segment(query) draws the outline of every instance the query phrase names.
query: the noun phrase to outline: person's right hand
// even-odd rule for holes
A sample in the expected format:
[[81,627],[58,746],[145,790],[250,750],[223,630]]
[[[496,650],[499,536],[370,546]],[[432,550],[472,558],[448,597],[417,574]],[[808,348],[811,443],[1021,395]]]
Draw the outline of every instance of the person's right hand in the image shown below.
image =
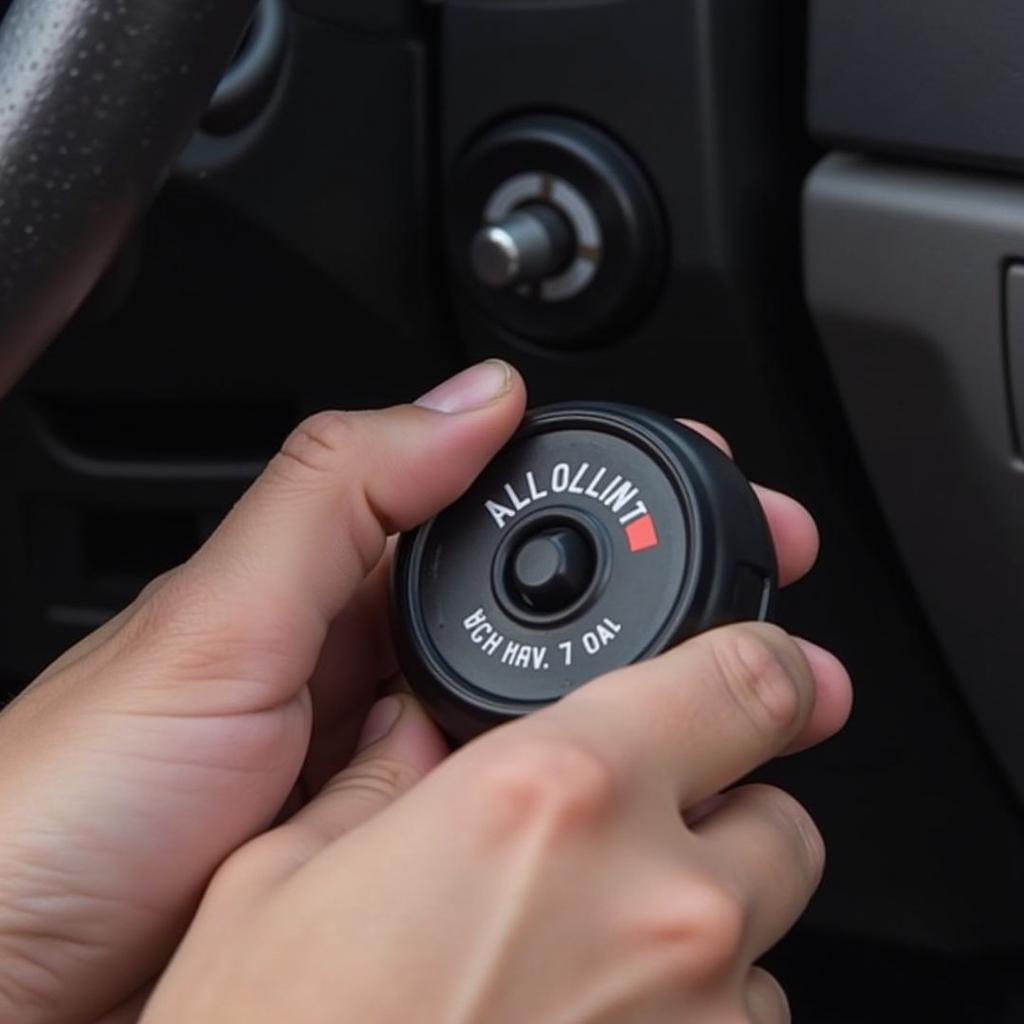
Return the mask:
[[[448,1024],[680,1024],[779,1024],[790,1019],[784,994],[772,977],[752,964],[790,928],[820,881],[824,848],[814,824],[794,800],[772,787],[746,786],[715,796],[768,758],[823,738],[840,727],[849,707],[847,676],[834,658],[767,625],[741,625],[701,636],[658,658],[594,681],[555,706],[476,740],[402,794],[418,774],[406,752],[429,741],[430,727],[411,697],[376,712],[376,728],[402,711],[386,736],[372,735],[357,760],[291,821],[242,848],[219,870],[181,947],[147,1007],[142,1024],[324,1024],[342,1021]],[[817,691],[831,695],[813,712]]]

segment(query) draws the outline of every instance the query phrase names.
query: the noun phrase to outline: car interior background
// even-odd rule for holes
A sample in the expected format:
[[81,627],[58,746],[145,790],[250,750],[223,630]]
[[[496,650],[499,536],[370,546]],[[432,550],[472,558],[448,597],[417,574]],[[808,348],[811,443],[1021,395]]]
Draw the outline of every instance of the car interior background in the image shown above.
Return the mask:
[[[746,474],[800,498],[818,519],[824,547],[815,573],[780,597],[779,622],[839,653],[856,681],[857,709],[843,734],[820,749],[772,765],[762,774],[793,792],[817,819],[830,848],[826,880],[803,922],[771,957],[800,1021],[1024,1020],[1024,735],[1020,667],[1024,653],[1024,486],[1020,438],[1024,367],[1024,7],[1014,0],[264,0],[204,116],[157,196],[72,321],[0,405],[0,690],[13,695],[55,656],[126,604],[149,578],[189,556],[301,416],[324,407],[360,408],[407,400],[469,360],[499,354],[524,371],[533,403],[601,398],[706,420],[727,435]],[[588,258],[555,273],[543,255],[515,282],[479,258],[479,233],[532,199],[558,211],[552,223],[593,241]]]

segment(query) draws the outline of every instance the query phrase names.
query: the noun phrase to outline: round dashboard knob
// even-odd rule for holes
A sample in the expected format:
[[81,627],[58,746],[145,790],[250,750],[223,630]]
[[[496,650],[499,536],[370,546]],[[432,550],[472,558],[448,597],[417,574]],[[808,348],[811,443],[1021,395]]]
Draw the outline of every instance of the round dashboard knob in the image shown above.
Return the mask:
[[573,232],[562,216],[553,208],[540,204],[534,204],[514,211],[502,221],[482,227],[471,243],[470,261],[473,272],[480,283],[488,287],[498,289],[537,282],[555,275],[566,266],[573,253],[576,243]]
[[396,649],[406,678],[451,739],[466,740],[486,729],[547,706],[596,677],[656,655],[688,637],[726,623],[770,617],[777,580],[774,546],[760,502],[734,463],[700,435],[651,411],[612,404],[578,403],[530,412],[520,431],[458,501],[400,540],[394,565],[392,594]]

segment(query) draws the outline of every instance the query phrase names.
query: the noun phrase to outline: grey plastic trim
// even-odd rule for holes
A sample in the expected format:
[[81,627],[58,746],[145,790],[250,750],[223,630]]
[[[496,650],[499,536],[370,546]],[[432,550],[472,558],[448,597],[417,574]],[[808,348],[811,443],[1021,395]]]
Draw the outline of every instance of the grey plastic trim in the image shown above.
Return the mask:
[[1018,454],[1007,373],[1005,285],[1008,265],[1024,257],[1024,182],[902,167],[837,154],[825,159],[810,176],[805,195],[805,286],[810,308],[833,370],[848,417],[890,528],[936,635],[988,740],[1020,795],[1024,796],[1024,470]]

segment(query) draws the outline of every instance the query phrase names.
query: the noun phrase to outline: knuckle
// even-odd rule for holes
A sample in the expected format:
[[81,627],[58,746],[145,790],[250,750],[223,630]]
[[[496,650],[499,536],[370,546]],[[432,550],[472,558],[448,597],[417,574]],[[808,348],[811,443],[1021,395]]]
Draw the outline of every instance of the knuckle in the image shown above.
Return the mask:
[[733,969],[742,950],[748,925],[746,909],[737,894],[711,875],[699,875],[689,872],[672,881],[642,925],[643,942],[657,950],[658,959],[665,964],[672,980],[685,985],[717,979]]
[[315,414],[302,421],[286,439],[272,465],[273,469],[293,479],[307,480],[311,474],[316,477],[337,472],[339,461],[347,459],[359,444],[359,428],[357,418],[351,414],[338,411],[323,411]]
[[124,638],[131,646],[148,645],[166,638],[185,628],[195,616],[196,596],[190,587],[182,584],[180,576],[174,575],[165,579],[158,585],[150,584],[137,600],[124,630]]
[[359,559],[363,573],[368,573],[380,558],[385,536],[396,529],[386,511],[377,505],[366,479],[373,471],[375,448],[374,424],[382,422],[374,413],[327,411],[317,413],[303,421],[288,437],[264,474],[265,480],[284,484],[283,491],[311,491],[315,494],[329,493],[338,505],[339,521],[347,524],[353,552]]
[[376,757],[351,766],[328,782],[321,792],[322,796],[344,794],[376,803],[389,802],[421,779],[421,774],[406,762],[386,757]]
[[804,709],[801,691],[788,666],[780,655],[779,644],[769,639],[767,631],[735,627],[708,636],[707,642],[717,678],[737,709],[761,735],[771,738],[791,734],[800,722]]
[[686,907],[682,914],[683,936],[688,939],[683,964],[687,977],[715,977],[732,968],[741,950],[747,927],[747,914],[740,900],[722,884],[706,879],[699,884],[690,886]]
[[176,578],[180,571],[180,566],[163,572],[149,580],[139,592],[133,603],[133,607],[140,607],[161,592]]
[[478,776],[476,795],[483,805],[483,819],[492,838],[501,839],[522,831],[544,830],[556,838],[596,823],[604,818],[616,798],[617,782],[611,765],[590,748],[574,739],[552,736],[518,738],[493,751]]
[[123,630],[119,641],[121,654],[148,663],[157,659],[162,673],[184,680],[219,677],[268,679],[292,667],[296,645],[294,640],[304,625],[270,593],[254,592],[232,601],[224,601],[206,580],[190,578],[183,573],[168,580],[146,600],[140,603]]

